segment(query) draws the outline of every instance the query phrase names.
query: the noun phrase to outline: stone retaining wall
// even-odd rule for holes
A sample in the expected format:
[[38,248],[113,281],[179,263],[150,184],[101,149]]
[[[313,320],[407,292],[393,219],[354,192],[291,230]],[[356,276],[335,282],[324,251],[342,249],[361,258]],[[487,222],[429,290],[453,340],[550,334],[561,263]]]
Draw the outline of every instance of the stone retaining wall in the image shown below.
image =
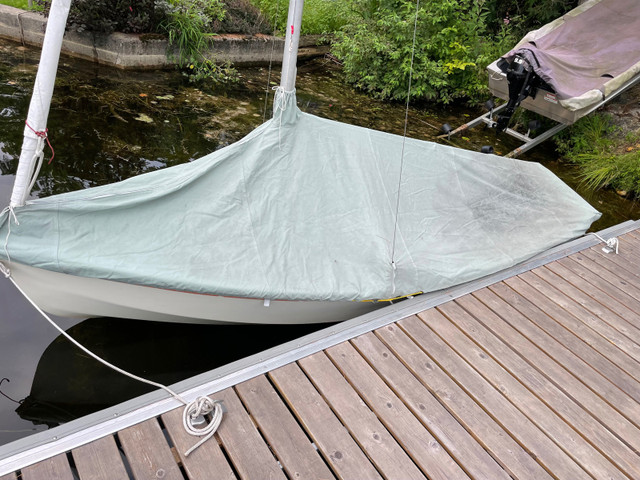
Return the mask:
[[[66,31],[61,53],[124,69],[152,69],[168,67],[175,64],[175,56],[166,39],[158,35],[113,33],[108,35],[100,33]],[[266,35],[253,35],[223,34],[213,37],[207,57],[219,60],[227,60],[237,65],[266,64],[270,62],[273,50],[273,63],[281,63],[285,39]],[[38,13],[21,10],[10,6],[0,5],[0,37],[39,47],[42,43],[47,21],[45,17]],[[318,45],[319,36],[309,36],[301,38],[299,54],[300,58],[322,55],[328,51],[328,45]]]

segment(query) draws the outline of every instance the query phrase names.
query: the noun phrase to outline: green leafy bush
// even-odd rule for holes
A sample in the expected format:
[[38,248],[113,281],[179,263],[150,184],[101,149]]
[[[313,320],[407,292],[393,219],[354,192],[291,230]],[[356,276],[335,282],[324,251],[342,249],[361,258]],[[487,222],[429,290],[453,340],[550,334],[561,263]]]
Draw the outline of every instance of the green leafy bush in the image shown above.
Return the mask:
[[[69,28],[79,31],[83,30],[110,33],[116,31],[126,33],[157,33],[167,28],[184,29],[187,33],[197,28],[207,33],[220,32],[253,34],[258,33],[268,33],[272,31],[268,21],[262,15],[259,9],[248,0],[76,0],[72,0],[68,23]],[[25,8],[28,0],[0,0],[3,3]],[[48,16],[51,0],[34,0]]]
[[[138,0],[134,2],[130,0],[74,0],[71,4],[68,20],[68,28],[78,31],[91,31],[111,33],[115,31],[126,33],[151,33],[155,31],[158,24],[166,17],[168,6],[166,2],[161,0]],[[45,14],[48,15],[52,0],[35,0],[37,4],[43,8]]]
[[536,29],[552,21],[578,5],[579,0],[492,0],[487,3],[490,14],[490,18],[495,21],[507,21],[515,25],[519,35],[527,31]]
[[[303,14],[301,30],[301,34],[319,34],[332,33],[338,31],[348,20],[352,12],[351,6],[352,0],[305,0]],[[253,4],[257,6],[267,18],[276,30],[283,32],[286,26],[289,0],[252,0]]]
[[[412,87],[412,97],[448,103],[457,98],[468,98],[474,100],[485,100],[488,93],[485,67],[507,50],[516,41],[510,34],[509,25],[488,25],[487,20],[489,13],[484,1],[472,0],[442,0],[421,3],[418,13]],[[337,36],[333,49],[334,54],[343,62],[347,81],[381,98],[406,99],[410,69],[416,5],[415,0],[352,0],[353,12],[348,23]],[[493,29],[499,33],[492,34]]]

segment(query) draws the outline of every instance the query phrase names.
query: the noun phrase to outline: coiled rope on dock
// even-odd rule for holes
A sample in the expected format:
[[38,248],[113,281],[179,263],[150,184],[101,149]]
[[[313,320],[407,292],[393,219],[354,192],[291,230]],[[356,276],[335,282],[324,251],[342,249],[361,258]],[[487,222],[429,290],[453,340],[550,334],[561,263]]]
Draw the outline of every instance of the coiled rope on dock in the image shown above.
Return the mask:
[[[179,394],[165,385],[141,377],[120,368],[103,359],[84,346],[68,334],[37,305],[12,277],[9,268],[0,263],[0,270],[14,285],[24,297],[56,330],[77,347],[88,355],[109,368],[132,379],[162,389],[184,405],[183,416],[183,426],[189,435],[204,437],[184,453],[185,457],[189,455],[213,436],[221,424],[224,413],[222,401],[214,400],[204,394],[189,402]],[[207,422],[206,417],[211,414],[211,420]]]

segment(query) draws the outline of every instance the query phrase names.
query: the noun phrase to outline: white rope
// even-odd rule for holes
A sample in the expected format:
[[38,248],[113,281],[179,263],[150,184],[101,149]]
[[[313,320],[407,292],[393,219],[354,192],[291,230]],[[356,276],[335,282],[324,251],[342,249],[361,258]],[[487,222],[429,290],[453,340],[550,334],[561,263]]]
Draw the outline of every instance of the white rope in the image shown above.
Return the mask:
[[279,113],[278,122],[278,131],[279,149],[281,149],[281,141],[282,119],[282,115],[286,110],[291,99],[296,92],[296,90],[287,91],[281,86],[274,86],[273,89],[275,91],[274,98],[274,119]]
[[[32,158],[32,164],[36,166],[35,170],[32,174],[31,182],[30,182],[29,186],[25,191],[22,200],[23,205],[26,199],[29,194],[34,186],[42,166],[44,157],[44,150],[45,136],[38,136],[37,144],[36,149]],[[37,157],[37,165],[35,162]]]
[[596,233],[590,231],[589,235],[593,235],[598,238],[602,242],[607,245],[602,250],[606,253],[616,252],[614,254],[619,254],[619,241],[617,237],[612,237],[606,240]]
[[[199,396],[191,402],[187,402],[183,397],[168,387],[159,383],[143,378],[122,369],[112,364],[95,354],[78,342],[53,321],[27,294],[16,282],[10,275],[5,274],[18,290],[31,304],[55,329],[76,346],[88,355],[104,365],[130,378],[164,390],[185,406],[183,413],[183,424],[186,431],[190,434],[196,436],[207,435],[187,451],[184,456],[187,456],[213,436],[221,422],[224,411],[220,401],[213,401],[207,396]],[[203,423],[203,417],[212,411],[214,411],[213,419],[206,427],[198,428],[195,426]],[[1,270],[5,272],[5,267],[0,263]]]
[[[200,446],[212,437],[217,430],[222,420],[224,411],[221,401],[212,401],[209,397],[203,396],[198,398],[185,407],[183,414],[183,426],[188,433],[194,436],[205,436],[201,440],[185,452],[185,457],[188,456]],[[213,412],[211,421],[207,424],[204,422],[204,417]],[[205,423],[205,427],[196,427],[196,425]],[[203,419],[201,423],[198,419]]]
[[[8,249],[8,244],[11,233],[11,220],[13,219],[16,225],[19,225],[13,206],[8,206],[0,212],[0,216],[8,212],[7,226],[8,224],[7,234],[5,238],[4,247],[5,256],[7,257],[7,261],[11,263],[11,258]],[[8,278],[10,274],[8,274],[9,270],[2,265],[2,273]]]
[[396,266],[395,261],[396,245],[400,200],[400,194],[402,179],[404,160],[404,156],[408,124],[408,118],[412,79],[415,49],[416,41],[417,25],[420,1],[416,0],[416,6],[414,22],[414,27],[410,66],[408,85],[407,98],[405,110],[405,115],[403,137],[401,153],[400,172],[399,172],[396,204],[393,236],[391,250],[391,263],[393,268],[392,285],[394,295],[395,293],[395,286]]

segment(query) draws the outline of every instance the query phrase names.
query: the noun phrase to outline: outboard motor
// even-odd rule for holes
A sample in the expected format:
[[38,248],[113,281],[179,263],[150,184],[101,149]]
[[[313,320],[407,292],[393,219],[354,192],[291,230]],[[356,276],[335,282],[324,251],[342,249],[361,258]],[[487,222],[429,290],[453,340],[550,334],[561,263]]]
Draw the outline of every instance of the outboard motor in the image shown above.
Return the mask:
[[522,101],[529,96],[535,98],[538,88],[542,86],[547,86],[533,70],[526,58],[517,53],[510,63],[503,59],[498,65],[502,71],[506,71],[509,94],[509,99],[506,107],[499,115],[495,126],[498,132],[506,130],[513,114]]
[[537,89],[534,85],[534,77],[537,77],[530,65],[522,56],[516,55],[510,63],[504,62],[506,65],[499,66],[504,70],[506,66],[507,80],[509,83],[509,100],[506,107],[498,116],[498,120],[496,124],[496,129],[500,132],[504,132],[509,125],[511,118],[522,101],[529,96],[536,98]]

